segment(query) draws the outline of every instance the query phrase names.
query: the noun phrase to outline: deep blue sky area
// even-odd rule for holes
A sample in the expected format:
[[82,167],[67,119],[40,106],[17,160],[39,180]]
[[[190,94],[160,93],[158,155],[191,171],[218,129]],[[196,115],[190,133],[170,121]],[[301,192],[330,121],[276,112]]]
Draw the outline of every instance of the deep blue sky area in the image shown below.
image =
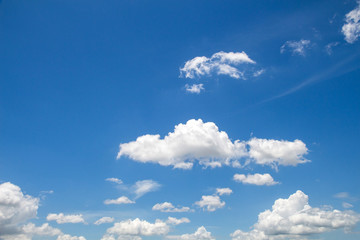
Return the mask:
[[[1,0],[0,5],[0,239],[115,240],[125,239],[242,240],[311,239],[359,239],[360,225],[360,150],[359,146],[360,125],[360,3],[354,0],[329,1],[231,0],[196,0],[168,1],[124,0],[120,1],[80,0]],[[188,207],[188,211],[157,210],[152,207],[165,202],[171,203],[175,208]],[[283,218],[280,229],[265,222],[274,223],[275,216]],[[244,145],[244,156],[237,153],[236,140]],[[274,204],[277,199],[284,199],[284,206],[281,211]],[[192,169],[178,168],[177,164],[193,163]],[[265,209],[272,213],[265,219],[257,218]],[[36,208],[24,211],[22,204],[31,203]],[[51,230],[44,232],[38,228],[47,222]],[[256,174],[263,179],[268,175],[266,182],[251,180]],[[129,202],[105,203],[122,197]],[[103,217],[113,218],[102,224],[94,224]],[[183,223],[176,225],[167,217],[174,217]],[[203,62],[195,66],[187,65],[201,58]],[[25,226],[33,223],[36,230],[25,230]],[[239,161],[241,166],[233,166],[227,161]],[[234,179],[236,174],[244,175],[245,180]],[[60,214],[69,217],[61,223]],[[160,134],[159,141],[149,137]],[[346,26],[351,26],[353,31],[345,32]],[[219,130],[227,134],[221,140]],[[208,161],[222,165],[211,167]],[[221,188],[232,193],[219,193]],[[201,200],[211,198],[211,203]]]

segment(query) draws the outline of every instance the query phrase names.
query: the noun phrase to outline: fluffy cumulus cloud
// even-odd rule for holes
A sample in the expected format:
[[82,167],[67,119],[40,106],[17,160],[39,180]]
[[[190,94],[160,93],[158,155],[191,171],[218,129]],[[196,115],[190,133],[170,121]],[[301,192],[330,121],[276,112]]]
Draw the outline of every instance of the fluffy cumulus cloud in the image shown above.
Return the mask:
[[145,135],[138,137],[135,141],[120,144],[120,149],[116,158],[127,156],[136,161],[146,163],[156,163],[165,166],[173,166],[174,168],[191,169],[195,161],[206,167],[219,167],[226,165],[237,167],[241,166],[239,160],[246,159],[262,165],[269,165],[276,167],[277,165],[292,166],[307,162],[303,155],[307,154],[308,150],[305,144],[300,140],[291,141],[253,138],[248,141],[241,141],[239,140],[231,141],[226,132],[219,130],[215,123],[211,122],[204,122],[200,119],[191,119],[185,124],[176,125],[174,131],[170,133],[162,139],[158,135]]
[[72,223],[85,223],[85,221],[83,218],[82,214],[66,215],[65,215],[62,213],[57,214],[51,213],[49,213],[46,219],[49,221],[55,221],[59,224]]
[[156,220],[154,224],[137,218],[131,221],[131,219],[115,223],[113,227],[107,229],[107,233],[103,236],[102,240],[123,239],[132,239],[130,240],[137,239],[135,240],[141,239],[141,236],[161,236],[165,235],[169,232],[170,228],[167,223],[160,220]]
[[162,202],[164,203],[159,203],[155,204],[152,208],[152,210],[164,212],[188,212],[192,210],[188,207],[175,207],[172,203],[168,202]]
[[211,234],[211,232],[208,232],[204,226],[200,226],[195,232],[195,233],[190,234],[176,235],[171,236],[167,236],[168,239],[189,240],[215,240],[215,239]]
[[272,185],[278,184],[278,182],[274,181],[274,180],[270,174],[261,174],[255,173],[257,174],[250,174],[246,175],[242,174],[235,174],[233,178],[235,181],[244,183],[245,184],[251,184],[260,186],[261,185],[271,186]]
[[184,223],[190,223],[190,220],[189,219],[184,217],[179,219],[172,217],[168,217],[168,220],[166,222],[169,224],[174,225],[178,225]]
[[59,229],[51,227],[48,223],[38,226],[32,223],[24,224],[31,219],[36,218],[39,205],[39,199],[33,197],[29,195],[24,195],[21,188],[9,182],[0,184],[0,239],[9,240],[26,240],[30,239],[34,236],[55,236],[63,233]]
[[345,39],[348,43],[353,43],[359,38],[360,34],[360,1],[357,1],[358,5],[357,7],[348,13],[346,14],[345,19],[346,23],[343,25],[342,30],[343,35],[344,33]]
[[198,201],[194,203],[203,209],[211,212],[216,210],[225,206],[225,202],[223,201],[221,201],[220,197],[216,195],[206,195],[201,197],[203,198],[199,201]]
[[298,41],[287,41],[281,46],[280,51],[282,53],[288,51],[292,52],[293,55],[298,55],[305,56],[306,48],[307,50],[310,46],[310,40],[306,40],[302,39]]
[[217,188],[216,190],[216,194],[221,195],[219,196],[224,195],[229,195],[233,193],[233,191],[229,188]]
[[296,166],[296,165],[308,162],[303,156],[309,152],[305,144],[301,140],[289,141],[281,140],[263,139],[253,138],[246,143],[250,146],[249,152],[249,156],[258,164],[263,165],[271,165],[275,167],[278,165],[291,166]]
[[260,240],[290,238],[295,238],[308,235],[320,233],[342,228],[348,231],[360,221],[360,215],[352,211],[343,211],[328,209],[314,208],[309,205],[308,200],[308,196],[299,190],[287,199],[280,199],[276,200],[271,210],[267,210],[259,214],[258,221],[250,232],[245,232],[238,230],[231,234],[233,240]]
[[100,225],[106,223],[110,223],[114,222],[115,219],[112,217],[103,217],[94,222],[95,225]]
[[239,65],[244,63],[251,64],[255,64],[255,61],[249,58],[245,52],[225,52],[221,51],[212,55],[210,58],[204,56],[200,57],[196,57],[186,62],[184,66],[180,70],[181,76],[188,78],[198,78],[204,76],[210,76],[214,74],[219,75],[226,75],[230,77],[238,79],[243,77],[244,73],[239,69]]
[[104,201],[104,204],[108,205],[113,204],[132,204],[136,203],[125,196],[122,196],[116,199],[108,199]]
[[195,84],[191,85],[187,84],[185,85],[185,89],[187,92],[199,94],[200,92],[204,90],[203,84]]

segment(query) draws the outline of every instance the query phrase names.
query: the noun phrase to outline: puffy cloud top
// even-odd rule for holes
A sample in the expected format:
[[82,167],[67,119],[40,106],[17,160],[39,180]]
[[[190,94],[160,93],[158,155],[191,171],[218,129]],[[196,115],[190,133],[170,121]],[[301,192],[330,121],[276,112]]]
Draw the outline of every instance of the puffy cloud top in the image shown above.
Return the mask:
[[167,236],[168,239],[188,240],[215,240],[215,239],[211,234],[211,232],[208,232],[204,226],[200,226],[195,232],[191,234],[185,234],[177,236]]

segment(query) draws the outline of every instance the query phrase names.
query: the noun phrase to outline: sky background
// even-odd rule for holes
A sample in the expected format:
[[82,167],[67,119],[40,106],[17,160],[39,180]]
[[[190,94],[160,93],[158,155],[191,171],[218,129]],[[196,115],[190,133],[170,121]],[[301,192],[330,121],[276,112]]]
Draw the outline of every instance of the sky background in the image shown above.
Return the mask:
[[[88,0],[37,1],[1,0],[0,8],[0,183],[8,182],[21,188],[21,192],[39,200],[37,214],[14,223],[17,228],[32,221],[37,227],[47,222],[53,227],[73,236],[82,236],[89,240],[101,239],[115,223],[138,218],[153,224],[157,218],[165,222],[169,217],[188,218],[190,222],[171,227],[168,233],[150,236],[132,235],[128,239],[165,239],[170,235],[192,234],[203,225],[213,238],[176,238],[181,239],[232,239],[231,234],[238,229],[248,233],[257,222],[259,213],[271,208],[278,198],[287,199],[298,190],[309,196],[309,206],[326,209],[330,206],[343,212],[350,211],[356,220],[350,233],[344,233],[344,227],[334,227],[321,234],[305,234],[301,239],[359,239],[360,159],[359,139],[360,129],[360,40],[349,41],[342,30],[349,12],[360,8],[358,2],[351,0],[336,1],[214,0],[151,1],[139,0],[108,1]],[[292,142],[298,139],[305,143],[309,153],[301,154],[308,162],[294,166],[272,166],[253,163],[239,168],[224,165],[216,168],[205,167],[193,158],[193,169],[179,169],[154,163],[142,163],[126,154],[117,159],[120,144],[129,143],[146,134],[159,134],[162,139],[180,123],[185,124],[191,119],[214,123],[220,131],[226,132],[230,141],[247,141],[253,138],[281,140]],[[233,66],[245,73],[245,77],[235,78],[227,74],[217,74],[216,70],[190,78],[184,76],[185,63],[203,55],[208,58],[219,52],[245,53],[254,63],[241,63]],[[209,212],[196,204],[204,196],[216,196],[216,188],[231,188],[232,194],[218,196],[226,205]],[[246,184],[232,180],[235,174],[256,174],[271,174],[276,184],[271,186]],[[169,201],[175,206],[189,207],[193,211],[177,213],[153,211],[153,205]],[[70,215],[81,215],[85,222],[60,224],[47,218],[50,213]],[[151,180],[152,187],[142,195],[137,194],[136,181]],[[127,204],[104,204],[105,199],[116,199],[124,195],[137,203]],[[188,92],[185,85],[203,84],[200,93]],[[114,223],[94,225],[95,221],[105,216],[114,218]],[[13,238],[1,234],[8,225],[0,220],[0,238],[6,240]],[[46,236],[31,235],[33,239],[59,239],[58,235]],[[107,177],[121,179],[122,184],[106,181]],[[360,26],[356,24],[355,36],[359,36]]]

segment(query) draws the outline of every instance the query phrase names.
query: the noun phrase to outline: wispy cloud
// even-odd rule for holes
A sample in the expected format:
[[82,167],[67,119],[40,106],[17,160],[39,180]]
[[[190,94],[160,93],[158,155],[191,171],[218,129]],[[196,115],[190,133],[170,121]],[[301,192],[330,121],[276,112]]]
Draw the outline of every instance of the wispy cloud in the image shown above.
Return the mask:
[[186,83],[185,88],[187,92],[199,94],[200,92],[204,90],[203,84],[195,84],[191,85],[187,84]]
[[307,49],[310,47],[310,40],[306,40],[302,39],[298,41],[287,41],[281,46],[280,51],[282,53],[288,51],[292,52],[293,55],[296,55],[305,56],[306,50]]

